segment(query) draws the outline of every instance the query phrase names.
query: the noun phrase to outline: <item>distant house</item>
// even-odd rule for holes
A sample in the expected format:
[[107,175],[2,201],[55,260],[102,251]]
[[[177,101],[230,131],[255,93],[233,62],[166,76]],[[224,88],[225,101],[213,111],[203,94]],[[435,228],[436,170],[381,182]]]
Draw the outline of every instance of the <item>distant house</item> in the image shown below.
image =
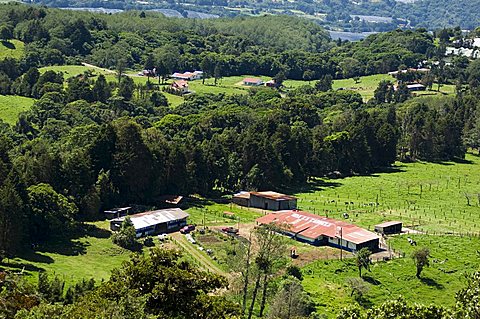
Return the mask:
[[171,85],[171,89],[175,92],[181,94],[185,94],[189,92],[189,86],[187,81],[183,80],[176,80],[178,81],[174,81]]
[[244,206],[276,211],[280,210],[295,209],[297,206],[297,198],[292,196],[287,195],[271,191],[265,191],[261,192],[241,192],[234,195],[232,201],[240,206]]
[[180,73],[177,72],[171,75],[170,77],[174,79],[180,80],[191,81],[201,79],[203,76],[203,71],[196,71],[192,72],[188,72]]
[[391,222],[386,222],[376,225],[375,226],[375,231],[382,234],[392,234],[401,233],[402,231],[402,222],[398,221],[389,221]]
[[264,82],[259,78],[244,78],[243,81],[243,85],[248,86],[259,86],[263,85]]
[[327,245],[337,247],[351,251],[357,251],[363,248],[367,248],[373,252],[379,249],[380,237],[374,233],[352,224],[337,220],[312,214],[307,212],[296,210],[285,210],[260,217],[256,220],[257,224],[275,224],[280,232],[297,240],[314,245]]
[[[129,216],[132,223],[136,231],[136,237],[139,237],[176,231],[185,226],[189,214],[178,208],[172,208],[168,209],[165,209],[145,212]],[[116,218],[110,221],[110,229],[113,231],[118,231],[126,217],[125,215],[124,217]]]
[[104,211],[104,213],[107,219],[110,220],[116,218],[122,217],[127,215],[130,213],[131,207],[124,207],[120,208],[115,208],[108,210]]
[[410,91],[424,91],[426,90],[426,86],[422,84],[417,83],[415,84],[411,84],[407,85],[407,89]]
[[271,79],[273,80],[270,80],[266,82],[265,81],[265,86],[275,88],[273,87],[277,87],[276,86],[275,80]]

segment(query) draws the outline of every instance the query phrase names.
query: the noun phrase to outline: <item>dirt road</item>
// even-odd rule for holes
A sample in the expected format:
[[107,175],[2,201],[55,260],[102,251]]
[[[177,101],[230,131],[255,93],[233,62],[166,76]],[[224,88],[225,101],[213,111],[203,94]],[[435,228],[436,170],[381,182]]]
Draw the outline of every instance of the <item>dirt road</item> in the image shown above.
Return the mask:
[[199,251],[197,247],[186,240],[185,236],[177,232],[170,235],[175,241],[181,249],[185,251],[197,260],[202,266],[202,267],[211,272],[224,276],[228,278],[228,274],[222,270],[216,265],[214,264],[210,258],[204,255]]

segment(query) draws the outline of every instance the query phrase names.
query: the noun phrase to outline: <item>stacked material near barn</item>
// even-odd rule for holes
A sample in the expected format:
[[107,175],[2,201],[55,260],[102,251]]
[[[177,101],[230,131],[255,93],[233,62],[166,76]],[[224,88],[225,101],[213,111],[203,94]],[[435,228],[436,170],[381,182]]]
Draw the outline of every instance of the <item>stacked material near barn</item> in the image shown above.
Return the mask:
[[[129,216],[130,219],[136,231],[136,236],[139,237],[151,235],[176,231],[185,226],[189,214],[178,208],[172,208],[170,209],[165,209],[145,212]],[[110,225],[110,229],[114,231],[119,230],[121,225],[126,217],[122,217],[111,220]]]
[[276,211],[282,210],[295,209],[297,206],[297,198],[292,196],[287,195],[271,191],[264,191],[262,192],[241,192],[234,195],[232,201],[238,205]]
[[379,250],[379,238],[376,234],[355,225],[329,218],[319,216],[306,212],[295,210],[287,210],[269,214],[259,218],[256,220],[258,224],[275,224],[279,231],[297,240],[309,243],[315,245],[328,245],[341,248],[352,251],[356,251],[365,247],[373,251]]
[[379,233],[387,235],[388,234],[392,234],[401,233],[402,229],[402,222],[398,221],[388,221],[390,222],[386,222],[376,225],[375,226],[375,231]]

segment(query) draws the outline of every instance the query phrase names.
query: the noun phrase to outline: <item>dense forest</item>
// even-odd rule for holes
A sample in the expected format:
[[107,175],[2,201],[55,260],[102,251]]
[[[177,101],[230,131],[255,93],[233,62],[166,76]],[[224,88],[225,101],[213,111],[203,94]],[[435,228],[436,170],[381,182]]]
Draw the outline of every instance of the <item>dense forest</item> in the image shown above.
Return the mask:
[[[243,189],[288,189],[317,177],[367,174],[388,168],[398,159],[406,161],[433,161],[462,160],[468,148],[480,148],[480,62],[458,57],[446,66],[441,47],[426,30],[396,31],[370,36],[364,41],[355,43],[331,41],[325,31],[314,23],[288,16],[223,19],[205,21],[170,19],[151,13],[144,15],[134,11],[116,15],[103,15],[19,5],[1,5],[0,10],[1,35],[4,41],[15,39],[25,42],[25,53],[21,59],[6,58],[0,62],[0,91],[2,95],[17,95],[36,98],[33,107],[20,115],[15,125],[0,124],[0,257],[12,257],[25,246],[49,241],[76,232],[81,222],[99,219],[101,210],[121,205],[140,204],[156,205],[159,197],[166,194],[198,195],[217,197]],[[108,281],[67,308],[46,303],[32,312],[21,311],[16,318],[99,318],[147,318],[233,318],[238,312],[237,306],[211,292],[225,288],[224,279],[195,271],[177,255],[154,251],[150,257],[136,257]],[[211,77],[247,74],[273,76],[279,85],[277,89],[256,88],[243,95],[211,94],[191,94],[178,107],[171,107],[162,91],[161,80],[173,72],[200,69]],[[402,82],[395,91],[392,83],[382,82],[369,102],[365,102],[358,93],[346,90],[332,90],[332,80],[418,67],[420,62],[433,68],[429,84],[456,84],[456,95],[437,98],[413,98]],[[0,288],[14,304],[4,316],[13,318],[17,310],[39,304],[40,299],[27,283],[8,278],[9,289]],[[88,72],[69,78],[59,71],[39,72],[41,66],[75,64],[87,62],[118,71],[114,82]],[[132,78],[123,74],[126,68],[156,69],[157,80],[135,85]],[[286,79],[302,79],[315,82],[284,92],[280,84]],[[459,298],[459,311],[469,311],[468,301],[468,289]],[[44,296],[52,295],[51,303],[60,302],[49,287],[56,285],[47,281]],[[161,285],[142,279],[150,276],[166,281]],[[77,289],[81,296],[91,285],[85,283]],[[199,313],[186,315],[181,309],[195,309]],[[171,307],[172,300],[185,302],[183,306]],[[185,289],[183,279],[197,289]]]

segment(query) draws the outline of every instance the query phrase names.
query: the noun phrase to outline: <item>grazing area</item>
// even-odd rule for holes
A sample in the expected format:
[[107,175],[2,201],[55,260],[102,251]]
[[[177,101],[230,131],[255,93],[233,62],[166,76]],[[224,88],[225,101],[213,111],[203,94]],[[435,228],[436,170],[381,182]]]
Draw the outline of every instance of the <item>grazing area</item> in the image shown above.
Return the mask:
[[478,219],[479,201],[478,195],[480,182],[480,157],[468,153],[465,160],[459,163],[451,162],[429,163],[422,162],[408,163],[397,162],[389,171],[363,176],[356,176],[339,179],[316,179],[312,184],[312,188],[295,194],[299,199],[298,208],[319,214],[325,214],[333,218],[343,218],[343,213],[349,213],[349,221],[373,230],[373,226],[384,221],[395,220],[400,220],[404,222],[404,226],[424,232],[451,233],[479,233],[480,223]]
[[5,260],[0,266],[0,269],[4,268],[14,270],[17,272],[25,271],[30,276],[31,280],[37,282],[37,271],[45,271],[51,274],[55,274],[61,278],[68,284],[75,283],[83,279],[87,279],[94,278],[98,283],[103,279],[108,279],[112,269],[120,267],[121,263],[129,258],[131,251],[120,247],[112,243],[110,236],[111,232],[108,229],[108,222],[98,222],[91,224],[87,224],[84,230],[86,234],[67,240],[67,239],[46,244],[39,245],[33,249],[26,250],[20,255],[12,259]]
[[9,96],[0,95],[0,120],[4,121],[4,122],[9,124],[14,125],[18,119],[18,116],[21,112],[28,111],[34,103],[34,99],[26,97],[7,95]]
[[9,58],[19,59],[23,56],[25,44],[21,41],[14,39],[10,39],[12,40],[4,41],[6,40],[0,41],[0,59]]
[[[348,282],[352,278],[358,278],[358,270],[353,259],[328,261],[315,261],[302,269],[304,279],[303,284],[306,290],[316,302],[323,313],[328,314],[328,318],[335,318],[339,310],[357,301],[365,309],[402,296],[408,301],[421,303],[427,305],[433,303],[449,307],[454,305],[455,299],[455,293],[465,285],[465,275],[475,271],[479,270],[478,260],[480,256],[477,251],[480,246],[480,237],[474,237],[410,235],[393,236],[388,242],[395,249],[401,251],[405,254],[405,258],[396,259],[386,262],[376,262],[370,266],[370,272],[364,271],[362,281],[367,288],[362,296],[352,296],[352,289]],[[411,257],[412,252],[419,247],[428,247],[431,253],[430,266],[424,269],[419,280],[415,275],[415,265]],[[417,242],[417,246],[412,246],[407,242],[407,237],[411,237]]]

